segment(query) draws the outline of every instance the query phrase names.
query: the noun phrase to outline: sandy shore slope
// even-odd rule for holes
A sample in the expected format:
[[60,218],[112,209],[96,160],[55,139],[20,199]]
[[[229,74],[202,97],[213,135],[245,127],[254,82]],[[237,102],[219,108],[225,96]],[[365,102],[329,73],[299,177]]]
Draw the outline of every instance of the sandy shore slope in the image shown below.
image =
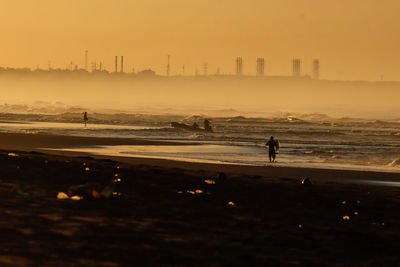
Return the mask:
[[[400,212],[400,189],[396,188],[339,183],[334,181],[364,178],[373,179],[379,178],[396,179],[399,174],[315,169],[237,166],[187,163],[162,160],[136,159],[98,156],[94,157],[73,153],[43,154],[37,151],[37,147],[57,147],[87,145],[105,145],[126,142],[141,144],[148,142],[132,140],[8,134],[0,134],[0,232],[0,266],[151,266],[166,265],[180,266],[263,265],[275,266],[279,265],[372,266],[380,265],[393,266],[399,262]],[[117,174],[121,179],[114,189],[118,194],[109,199],[57,200],[57,193],[67,191],[70,186],[92,182],[106,186]],[[298,181],[304,176],[312,177],[313,187],[304,187]]]

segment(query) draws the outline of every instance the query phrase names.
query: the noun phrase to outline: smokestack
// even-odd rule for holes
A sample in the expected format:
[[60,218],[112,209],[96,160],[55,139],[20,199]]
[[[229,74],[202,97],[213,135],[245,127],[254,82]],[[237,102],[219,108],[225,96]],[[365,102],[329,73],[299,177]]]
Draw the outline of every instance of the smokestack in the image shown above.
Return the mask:
[[170,74],[170,55],[168,55],[167,70],[167,75],[169,78]]
[[242,57],[237,57],[236,62],[236,75],[241,76],[239,75],[243,75],[243,61]]
[[88,67],[87,63],[88,59],[88,50],[85,50],[85,70],[88,71]]
[[319,79],[320,65],[319,59],[318,61],[317,59],[313,61],[313,78],[315,79]]
[[256,71],[258,76],[262,76],[264,75],[265,63],[264,58],[257,58],[257,60]]
[[301,60],[299,59],[293,59],[292,62],[292,73],[293,77],[300,77],[301,75]]
[[121,73],[123,73],[124,61],[124,56],[121,56],[121,71],[120,69]]
[[118,56],[115,56],[115,73],[117,73],[118,69]]

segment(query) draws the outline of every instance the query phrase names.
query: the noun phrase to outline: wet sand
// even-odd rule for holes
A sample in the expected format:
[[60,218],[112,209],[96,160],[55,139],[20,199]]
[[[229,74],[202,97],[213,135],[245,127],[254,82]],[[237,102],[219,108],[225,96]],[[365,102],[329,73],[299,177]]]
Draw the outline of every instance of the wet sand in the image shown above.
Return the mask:
[[[362,178],[373,179],[379,178],[396,179],[400,174],[386,173],[295,168],[259,167],[177,162],[164,160],[93,156],[76,153],[52,151],[45,155],[39,148],[72,146],[117,144],[127,142],[142,144],[150,141],[98,138],[30,135],[0,134],[0,196],[2,204],[0,211],[0,266],[7,266],[144,266],[171,265],[175,266],[268,265],[293,265],[358,266],[395,265],[399,262],[400,212],[400,188],[361,185],[339,182]],[[122,179],[114,191],[121,193],[109,199],[57,200],[57,192],[66,192],[70,186],[94,182],[105,185],[117,174]],[[314,186],[308,187],[301,185],[299,179],[306,176],[311,177]]]

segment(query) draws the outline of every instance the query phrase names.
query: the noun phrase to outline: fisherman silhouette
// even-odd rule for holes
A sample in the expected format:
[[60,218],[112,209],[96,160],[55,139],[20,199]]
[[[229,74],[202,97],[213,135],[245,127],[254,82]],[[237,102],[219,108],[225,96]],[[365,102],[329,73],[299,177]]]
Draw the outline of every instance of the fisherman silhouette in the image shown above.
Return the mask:
[[269,161],[271,162],[275,162],[276,154],[279,148],[279,141],[275,141],[273,136],[271,136],[269,141],[265,144],[268,148],[269,152]]
[[210,125],[210,121],[208,119],[204,119],[204,127],[205,131],[210,132],[214,131],[212,130],[212,126]]
[[87,112],[84,112],[83,119],[84,121],[84,125],[86,129],[88,119]]

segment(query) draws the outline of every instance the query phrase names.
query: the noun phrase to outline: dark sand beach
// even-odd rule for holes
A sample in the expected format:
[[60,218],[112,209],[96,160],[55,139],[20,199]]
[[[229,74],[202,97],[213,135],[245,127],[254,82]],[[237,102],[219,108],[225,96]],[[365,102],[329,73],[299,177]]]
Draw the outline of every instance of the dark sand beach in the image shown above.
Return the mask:
[[[42,135],[0,134],[0,196],[1,200],[0,233],[0,266],[226,266],[230,265],[297,266],[395,266],[399,263],[400,213],[400,188],[356,184],[351,181],[360,179],[396,181],[400,174],[372,172],[300,168],[246,166],[192,163],[150,159],[95,156],[72,152],[48,151],[39,148],[57,148],[96,145],[139,144],[167,144],[141,140],[75,137]],[[114,191],[118,193],[107,199],[87,198],[78,201],[57,199],[58,192],[67,192],[70,186],[93,182],[103,186],[116,177],[121,178]],[[300,180],[309,176],[314,185],[308,187],[301,185]]]

